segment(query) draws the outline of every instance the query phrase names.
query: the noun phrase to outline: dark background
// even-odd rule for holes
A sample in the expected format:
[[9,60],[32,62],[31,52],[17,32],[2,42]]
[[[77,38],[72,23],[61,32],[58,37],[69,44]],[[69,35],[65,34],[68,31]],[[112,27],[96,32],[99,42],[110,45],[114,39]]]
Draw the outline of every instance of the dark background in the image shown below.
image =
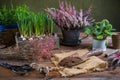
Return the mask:
[[[15,7],[21,4],[23,4],[23,3],[28,5],[31,9],[32,10],[36,12],[43,10],[48,7],[58,7],[59,2],[61,1],[65,1],[69,2],[74,5],[75,5],[75,7],[79,10],[81,8],[85,9],[85,10],[90,6],[92,6],[92,14],[91,16],[97,20],[95,21],[101,21],[103,19],[108,19],[113,26],[116,30],[116,31],[120,31],[120,20],[119,22],[120,16],[120,0],[12,0],[12,2],[14,6]],[[0,0],[0,9],[3,5],[7,5],[9,7],[11,3],[11,0]]]

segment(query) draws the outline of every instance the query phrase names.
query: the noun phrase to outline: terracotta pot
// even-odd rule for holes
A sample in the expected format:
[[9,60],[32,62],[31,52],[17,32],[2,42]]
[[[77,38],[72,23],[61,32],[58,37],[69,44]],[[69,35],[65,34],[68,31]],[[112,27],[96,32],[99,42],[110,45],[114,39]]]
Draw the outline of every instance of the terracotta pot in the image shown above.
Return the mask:
[[118,49],[120,49],[120,32],[115,32],[112,36],[112,42],[113,48]]

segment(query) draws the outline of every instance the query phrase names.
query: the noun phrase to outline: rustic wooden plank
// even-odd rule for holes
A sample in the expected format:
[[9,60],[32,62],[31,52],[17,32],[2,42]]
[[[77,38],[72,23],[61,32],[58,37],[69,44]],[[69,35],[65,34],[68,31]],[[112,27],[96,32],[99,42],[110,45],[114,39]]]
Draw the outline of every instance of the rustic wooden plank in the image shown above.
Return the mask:
[[[107,70],[103,72],[97,72],[84,74],[78,75],[68,78],[61,78],[59,73],[55,71],[50,73],[49,78],[52,80],[119,80],[120,76],[119,77],[120,73],[120,68],[116,68],[118,69],[107,71]],[[23,76],[18,76],[14,73],[9,70],[8,70],[4,68],[0,67],[0,80],[7,80],[7,79],[9,80],[11,77],[11,80],[18,80],[16,79],[21,80],[38,80],[40,77],[41,79],[45,77],[41,74],[35,71],[30,72],[27,74]],[[91,44],[92,40],[91,42],[91,38],[88,37],[86,40],[82,41],[82,42],[79,46],[73,47],[60,46],[60,48],[58,49],[53,50],[53,54],[58,53],[67,52],[75,50],[87,48],[87,49],[91,50],[92,45]],[[17,64],[19,65],[24,63],[25,62],[22,62],[26,60],[21,61],[21,59],[25,59],[24,58],[21,54],[13,55],[15,54],[0,54],[0,60],[3,59],[3,61],[7,60],[9,60],[5,62],[7,62]],[[110,53],[116,49],[108,48],[107,47],[107,51],[105,53],[109,54]],[[43,63],[47,65],[51,65],[53,66],[53,64],[50,64],[52,63],[48,61],[48,62]],[[15,61],[10,61],[13,59]],[[103,54],[102,57],[104,56]],[[0,51],[1,53],[1,49]]]

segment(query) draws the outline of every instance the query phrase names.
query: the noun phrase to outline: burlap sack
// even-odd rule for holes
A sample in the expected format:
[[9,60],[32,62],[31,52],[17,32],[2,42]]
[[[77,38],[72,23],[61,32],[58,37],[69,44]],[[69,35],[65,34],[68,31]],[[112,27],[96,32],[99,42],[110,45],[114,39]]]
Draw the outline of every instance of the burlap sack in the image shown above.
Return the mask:
[[[64,69],[60,69],[60,71],[59,71],[62,77],[63,76],[71,76],[85,73],[90,72],[98,71],[102,71],[106,69],[108,65],[108,63],[107,62],[102,60],[99,58],[95,56],[91,56],[90,58],[89,56],[89,59],[83,63],[80,64],[72,67],[73,68],[64,68],[62,67]],[[82,50],[78,50],[65,53],[67,52],[63,53],[59,54],[61,53],[55,54],[54,53],[54,57],[51,59],[54,64],[58,67],[60,68],[61,66],[58,66],[58,63],[63,59],[66,57],[67,57],[75,53],[78,53],[79,54],[79,58],[80,57],[89,51],[86,49],[80,49]]]

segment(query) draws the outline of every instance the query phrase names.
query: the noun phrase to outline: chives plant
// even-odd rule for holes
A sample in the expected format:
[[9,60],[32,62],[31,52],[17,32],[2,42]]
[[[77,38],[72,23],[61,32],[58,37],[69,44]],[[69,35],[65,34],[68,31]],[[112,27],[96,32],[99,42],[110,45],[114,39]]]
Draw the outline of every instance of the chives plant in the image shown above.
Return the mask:
[[35,35],[38,36],[39,36],[44,33],[45,21],[44,14],[42,13],[37,13],[39,14],[35,15],[34,20],[34,25]]
[[16,14],[18,19],[17,22],[19,30],[22,36],[23,35],[25,37],[29,36],[28,35],[28,31],[30,26],[29,27],[31,20],[29,14],[30,16],[29,12],[30,13],[29,7],[25,6],[27,5],[23,5],[16,8]]
[[35,35],[38,36],[39,36],[44,33],[47,34],[52,34],[53,30],[53,28],[55,25],[52,19],[48,17],[45,13],[41,12],[40,12],[36,15],[35,15],[34,19],[34,23]]
[[46,32],[48,33],[52,33],[53,31],[53,29],[55,25],[52,19],[50,18],[46,15],[45,14],[46,22]]
[[34,30],[33,31],[34,27],[33,29],[33,23],[34,19],[32,18],[36,15],[35,14],[34,12],[31,12],[28,17],[29,17],[28,20],[29,18],[28,23],[28,36],[30,36],[30,38],[33,34]]
[[52,19],[47,16],[48,15],[42,12],[40,12],[36,14],[34,12],[30,11],[29,7],[25,5],[23,5],[16,8],[16,14],[18,18],[17,24],[18,23],[19,30],[22,36],[23,35],[25,37],[33,37],[31,36],[35,35],[35,37],[41,36],[43,34],[51,34],[53,31],[54,23]]

